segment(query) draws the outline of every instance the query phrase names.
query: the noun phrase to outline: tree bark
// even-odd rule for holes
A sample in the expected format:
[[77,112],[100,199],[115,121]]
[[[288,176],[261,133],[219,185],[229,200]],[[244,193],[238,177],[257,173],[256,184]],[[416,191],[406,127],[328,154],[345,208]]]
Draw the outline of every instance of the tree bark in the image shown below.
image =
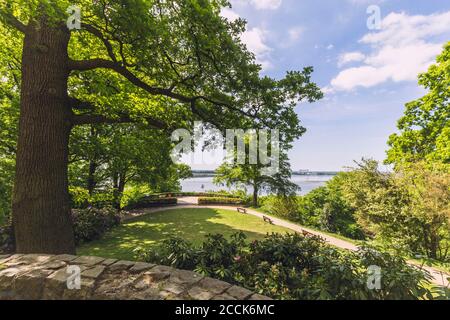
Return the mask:
[[91,160],[89,162],[89,169],[87,181],[87,187],[89,195],[93,195],[96,184],[95,174],[97,167],[97,165],[95,161]]
[[259,189],[257,184],[254,184],[253,187],[253,206],[256,207],[258,206],[258,197]]
[[[93,157],[94,159],[89,159],[89,169],[87,181],[87,188],[89,195],[93,195],[94,190],[96,186],[96,184],[95,173],[97,168],[97,164],[95,160],[94,160],[96,157],[95,153]],[[90,134],[91,138],[95,138],[97,136],[96,131],[93,125],[91,125],[91,130]]]
[[17,252],[24,253],[75,254],[74,236],[70,211],[67,170],[68,164],[68,147],[72,113],[69,107],[67,84],[69,72],[67,47],[70,35],[65,27],[48,26],[44,18],[37,22],[33,22],[28,26],[24,41],[22,56],[22,76],[19,131],[16,165],[15,185],[13,195],[12,212]]

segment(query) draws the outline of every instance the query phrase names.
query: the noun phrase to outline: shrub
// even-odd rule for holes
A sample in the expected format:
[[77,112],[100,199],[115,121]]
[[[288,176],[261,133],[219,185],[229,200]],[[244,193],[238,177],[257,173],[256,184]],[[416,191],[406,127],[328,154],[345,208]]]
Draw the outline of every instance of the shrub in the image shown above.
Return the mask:
[[[174,267],[194,270],[203,274],[239,285],[276,299],[407,299],[430,298],[430,291],[426,288],[427,274],[417,268],[409,265],[401,258],[392,256],[372,248],[362,248],[357,252],[341,251],[326,244],[318,238],[309,238],[296,234],[268,234],[264,240],[247,243],[244,233],[238,233],[227,239],[222,235],[208,235],[204,243],[197,247],[186,241],[174,238],[165,241],[157,248],[151,251],[140,249],[136,251],[138,259],[159,264],[170,265]],[[370,290],[367,285],[368,278],[367,269],[373,265],[381,266],[382,276],[381,290]]]
[[95,193],[89,196],[88,190],[83,188],[77,187],[70,187],[69,189],[71,201],[71,207],[78,209],[85,209],[89,207],[104,208],[102,207],[114,206],[115,201],[113,193],[104,192],[100,193]]
[[239,205],[243,203],[241,199],[239,198],[233,198],[215,197],[200,197],[202,198],[198,198],[198,204],[201,205]]
[[163,198],[153,195],[149,196],[142,197],[131,201],[130,201],[128,205],[125,207],[125,210],[131,210],[148,208],[159,207],[169,206],[173,206],[177,204],[177,198],[167,197]]
[[112,208],[105,208],[101,209],[90,207],[92,208],[72,210],[72,214],[74,227],[75,239],[77,244],[84,242],[87,242],[99,239],[104,233],[120,223],[120,216],[117,210]]
[[263,210],[270,214],[284,218],[294,221],[299,221],[298,208],[298,202],[296,196],[285,197],[277,196],[268,196],[260,200]]

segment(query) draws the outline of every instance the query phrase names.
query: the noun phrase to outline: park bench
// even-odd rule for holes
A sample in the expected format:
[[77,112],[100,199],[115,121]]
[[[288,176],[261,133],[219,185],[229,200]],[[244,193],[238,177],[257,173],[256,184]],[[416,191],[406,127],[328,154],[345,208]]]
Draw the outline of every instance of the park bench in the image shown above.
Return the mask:
[[237,211],[240,213],[246,214],[247,212],[248,211],[244,208],[237,208]]
[[264,222],[271,223],[269,224],[274,224],[273,221],[273,220],[266,216],[263,216],[263,217]]

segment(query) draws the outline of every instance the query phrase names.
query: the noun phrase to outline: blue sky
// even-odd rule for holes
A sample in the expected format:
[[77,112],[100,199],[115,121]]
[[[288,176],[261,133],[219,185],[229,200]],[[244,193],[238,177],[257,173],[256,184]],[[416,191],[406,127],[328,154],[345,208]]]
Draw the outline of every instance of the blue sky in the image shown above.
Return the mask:
[[[417,74],[426,70],[441,50],[443,43],[450,40],[450,1],[438,0],[415,1],[407,0],[300,0],[233,0],[231,9],[224,10],[222,14],[229,19],[240,17],[248,21],[248,30],[241,38],[263,66],[263,73],[276,78],[282,77],[287,70],[298,70],[311,64],[315,69],[313,79],[326,93],[324,100],[312,104],[302,103],[296,108],[300,118],[308,131],[296,144],[290,154],[292,169],[339,170],[364,156],[381,160],[385,159],[386,142],[390,134],[396,131],[396,123],[403,113],[405,103],[424,95],[424,90],[417,85]],[[381,14],[380,29],[368,29],[367,22],[370,15],[366,11],[369,5],[378,5]]]

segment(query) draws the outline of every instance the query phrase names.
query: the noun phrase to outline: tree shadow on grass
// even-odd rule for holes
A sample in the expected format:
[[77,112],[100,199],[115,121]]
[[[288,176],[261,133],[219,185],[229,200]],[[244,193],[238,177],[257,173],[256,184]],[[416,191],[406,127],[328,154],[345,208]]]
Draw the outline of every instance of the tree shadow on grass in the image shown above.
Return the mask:
[[288,230],[280,227],[267,224],[257,217],[249,215],[243,215],[235,212],[215,209],[180,209],[151,213],[127,222],[107,233],[102,239],[82,245],[78,249],[78,254],[99,256],[109,258],[128,260],[134,260],[133,250],[138,247],[153,248],[169,237],[179,237],[198,245],[202,243],[208,234],[222,234],[227,237],[236,232],[243,231],[247,236],[249,241],[263,239],[267,233],[278,232],[288,232]]

